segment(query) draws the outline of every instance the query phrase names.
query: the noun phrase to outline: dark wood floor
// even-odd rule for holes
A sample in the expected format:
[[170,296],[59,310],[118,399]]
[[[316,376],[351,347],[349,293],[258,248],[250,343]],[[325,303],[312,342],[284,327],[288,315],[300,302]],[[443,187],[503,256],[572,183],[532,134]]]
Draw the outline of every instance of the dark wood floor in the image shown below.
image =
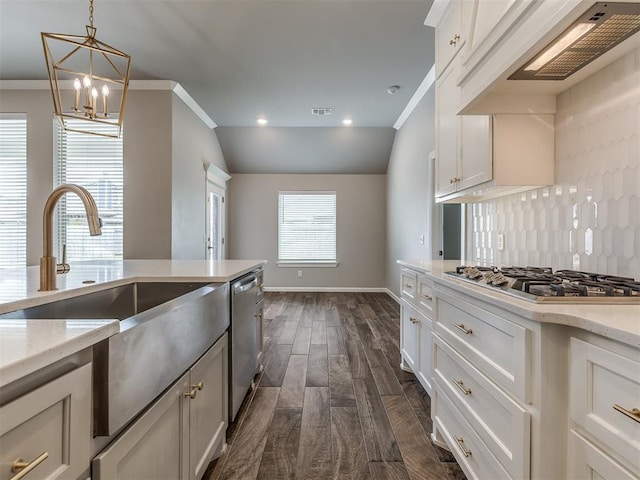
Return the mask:
[[284,479],[317,480],[329,479],[380,480],[456,480],[466,478],[450,453],[431,445],[429,437],[431,431],[430,400],[415,377],[399,368],[399,306],[384,293],[266,293],[264,307],[265,371],[256,378],[257,387],[248,395],[235,423],[229,427],[227,452],[209,467],[204,480],[277,480]]

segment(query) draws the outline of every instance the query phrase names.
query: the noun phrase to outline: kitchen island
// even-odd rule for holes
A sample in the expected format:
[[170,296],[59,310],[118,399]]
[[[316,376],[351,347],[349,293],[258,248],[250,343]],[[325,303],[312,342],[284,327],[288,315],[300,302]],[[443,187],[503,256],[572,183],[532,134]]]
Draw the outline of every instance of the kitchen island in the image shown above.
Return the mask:
[[[0,461],[13,472],[35,470],[34,476],[64,479],[91,478],[200,478],[209,461],[224,451],[228,411],[229,345],[227,328],[230,324],[229,282],[262,268],[263,260],[198,261],[194,260],[127,260],[86,262],[71,265],[71,273],[57,277],[57,291],[38,292],[40,270],[36,267],[2,271],[0,287]],[[165,453],[160,461],[152,461],[160,447]]]

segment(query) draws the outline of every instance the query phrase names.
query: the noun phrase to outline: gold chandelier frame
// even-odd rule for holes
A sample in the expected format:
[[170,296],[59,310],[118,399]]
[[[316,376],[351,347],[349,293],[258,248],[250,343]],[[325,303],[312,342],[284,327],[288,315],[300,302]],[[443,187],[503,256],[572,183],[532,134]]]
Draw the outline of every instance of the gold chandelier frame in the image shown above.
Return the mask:
[[[41,35],[54,106],[54,113],[65,130],[111,137],[119,137],[121,133],[129,83],[131,56],[101,41],[96,38],[96,29],[93,24],[93,0],[90,0],[89,13],[89,23],[86,27],[87,36],[41,32]],[[96,128],[98,124],[115,126],[113,130],[101,128]],[[84,121],[70,123],[71,119]],[[76,64],[80,57],[80,65]]]

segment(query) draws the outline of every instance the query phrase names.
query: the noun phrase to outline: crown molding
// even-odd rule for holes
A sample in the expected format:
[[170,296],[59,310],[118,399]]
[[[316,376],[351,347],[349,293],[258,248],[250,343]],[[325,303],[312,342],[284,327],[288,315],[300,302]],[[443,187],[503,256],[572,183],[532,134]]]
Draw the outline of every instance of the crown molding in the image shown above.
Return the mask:
[[435,63],[429,71],[401,114],[393,126],[394,129],[399,130],[427,92],[435,83]]

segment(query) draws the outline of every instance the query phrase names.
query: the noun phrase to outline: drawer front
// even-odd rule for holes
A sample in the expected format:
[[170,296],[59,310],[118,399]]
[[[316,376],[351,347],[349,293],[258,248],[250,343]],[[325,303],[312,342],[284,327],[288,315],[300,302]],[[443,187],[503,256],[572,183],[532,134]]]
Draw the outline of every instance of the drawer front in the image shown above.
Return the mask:
[[620,480],[637,480],[638,476],[630,472],[583,437],[573,430],[569,434],[568,479]]
[[417,295],[418,305],[419,309],[429,318],[433,318],[432,314],[433,312],[433,283],[425,277],[419,275],[418,280],[418,291]]
[[619,454],[640,469],[640,414],[633,416],[632,409],[640,409],[640,358],[632,359],[572,337],[570,344],[571,364],[570,397],[570,416],[573,421],[595,437],[604,445]]
[[501,466],[482,441],[475,433],[473,429],[465,420],[460,412],[453,404],[450,398],[437,387],[434,391],[432,407],[435,426],[440,432],[460,465],[469,479],[485,480],[492,479],[511,479],[509,475]]
[[414,302],[416,297],[417,283],[417,273],[413,271],[406,269],[401,269],[401,296],[406,299],[410,302]]
[[436,335],[434,341],[434,370],[439,389],[445,389],[475,431],[495,457],[499,460],[504,468],[515,478],[528,479],[530,470],[529,456],[530,446],[530,413],[505,395],[499,388],[465,360]]
[[24,476],[25,480],[32,479],[67,479],[74,480],[89,467],[91,431],[91,364],[87,364],[60,377],[0,408],[0,479],[4,480],[12,478],[19,472],[12,472],[11,466],[18,458],[27,463],[39,464]]
[[530,390],[527,365],[530,355],[527,329],[508,320],[485,310],[480,307],[454,297],[446,293],[436,290],[436,308],[435,331],[482,372],[525,403],[529,401]]

